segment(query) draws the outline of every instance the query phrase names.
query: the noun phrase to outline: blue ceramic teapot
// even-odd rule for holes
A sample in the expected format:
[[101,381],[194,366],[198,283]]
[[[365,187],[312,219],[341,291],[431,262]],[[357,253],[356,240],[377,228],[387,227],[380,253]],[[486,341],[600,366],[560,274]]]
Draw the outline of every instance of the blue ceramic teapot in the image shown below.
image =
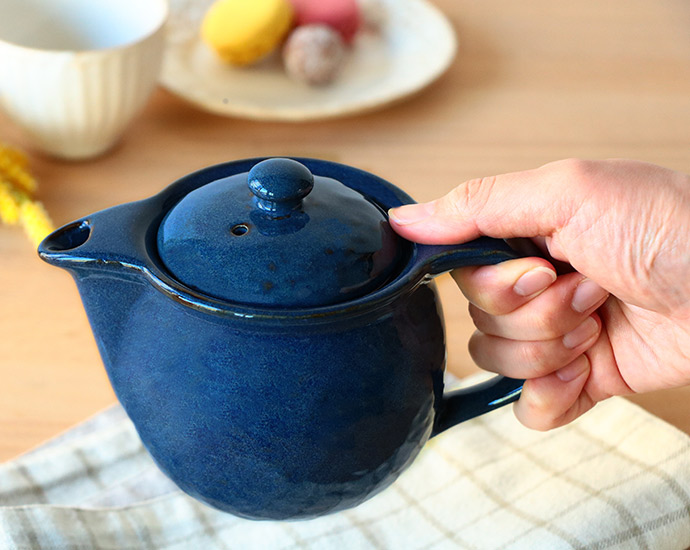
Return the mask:
[[502,240],[482,239],[458,246],[426,246],[405,241],[392,231],[385,212],[413,200],[394,185],[356,168],[319,160],[274,158],[236,161],[208,167],[180,179],[153,198],[104,210],[58,229],[39,245],[41,259],[70,271],[76,281],[113,388],[155,462],[182,490],[213,507],[254,520],[310,518],[355,506],[388,486],[412,461],[429,438],[462,421],[516,400],[522,381],[498,377],[470,389],[444,394],[445,341],[442,317],[432,276],[461,266],[491,264],[517,256]]

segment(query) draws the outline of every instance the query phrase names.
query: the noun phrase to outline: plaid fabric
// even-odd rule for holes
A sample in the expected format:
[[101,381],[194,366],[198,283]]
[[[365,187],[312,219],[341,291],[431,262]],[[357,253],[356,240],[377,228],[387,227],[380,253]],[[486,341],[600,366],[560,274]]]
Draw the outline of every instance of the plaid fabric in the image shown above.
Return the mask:
[[690,546],[690,438],[623,399],[615,398],[601,404],[570,426],[546,433],[533,432],[517,424],[509,407],[463,424],[430,441],[411,468],[387,490],[357,508],[306,522],[251,522],[206,507],[177,490],[153,465],[122,409],[116,405],[32,452],[0,466],[0,548],[4,550],[79,549],[371,549],[592,549],[682,550]]

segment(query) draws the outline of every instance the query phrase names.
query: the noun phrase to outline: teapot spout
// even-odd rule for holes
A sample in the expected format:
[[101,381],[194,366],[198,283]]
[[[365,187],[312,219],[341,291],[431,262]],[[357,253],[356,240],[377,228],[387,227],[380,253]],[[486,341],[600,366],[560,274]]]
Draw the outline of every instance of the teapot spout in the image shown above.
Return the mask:
[[44,239],[38,247],[39,257],[48,263],[68,270],[78,275],[93,270],[140,274],[146,271],[151,263],[150,247],[148,243],[151,239],[151,230],[158,225],[161,208],[159,196],[148,200],[130,203],[106,209],[61,227]]
[[45,238],[39,246],[38,252],[40,257],[48,263],[61,267],[68,268],[71,264],[78,263],[78,256],[77,249],[87,242],[91,234],[91,226],[89,220],[80,220],[64,226],[55,231]]

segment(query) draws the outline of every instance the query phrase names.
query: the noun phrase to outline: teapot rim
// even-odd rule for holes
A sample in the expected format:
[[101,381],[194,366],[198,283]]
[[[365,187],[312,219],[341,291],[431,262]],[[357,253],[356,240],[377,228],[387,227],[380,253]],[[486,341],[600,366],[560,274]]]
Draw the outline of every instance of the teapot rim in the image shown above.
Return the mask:
[[[401,268],[395,277],[379,288],[362,296],[332,304],[303,307],[279,307],[245,304],[219,299],[189,287],[169,274],[155,251],[155,242],[147,243],[148,266],[155,266],[155,269],[146,268],[142,270],[153,285],[169,297],[200,312],[260,323],[309,323],[330,322],[336,319],[348,319],[376,312],[425,281],[424,261],[419,261],[418,245],[400,237],[401,244],[407,249]],[[381,177],[350,165],[315,158],[286,156],[282,157],[305,164],[308,168],[321,176],[342,180],[342,172],[375,181],[379,188],[377,195],[350,185],[350,180],[347,185],[363,194],[366,199],[380,207],[386,215],[390,208],[416,202],[406,192]],[[169,206],[150,228],[150,234],[155,235],[166,213],[192,191],[209,182],[208,174],[216,172],[226,174],[229,168],[234,173],[248,172],[250,168],[265,160],[278,157],[267,156],[230,161],[205,167],[181,177],[152,198],[161,196]],[[381,198],[381,191],[386,193]],[[174,195],[177,199],[172,201]]]
[[[46,261],[78,273],[82,269],[108,269],[112,276],[134,272],[143,277],[156,289],[175,301],[198,312],[260,324],[329,323],[337,319],[349,319],[378,312],[387,305],[424,282],[428,272],[427,254],[419,254],[420,248],[428,248],[400,238],[400,243],[405,249],[398,272],[382,286],[362,296],[327,305],[283,307],[240,303],[217,298],[189,287],[169,273],[158,253],[156,240],[159,229],[167,214],[188,194],[212,181],[246,171],[261,161],[277,157],[256,157],[225,162],[205,167],[182,176],[156,194],[145,199],[109,208],[65,225],[46,238],[39,247],[39,255]],[[347,186],[360,192],[365,199],[377,205],[386,214],[390,208],[415,202],[405,191],[380,177],[353,166],[325,160],[302,157],[281,157],[298,161],[320,175],[340,180],[347,179]],[[140,238],[132,238],[130,242],[120,243],[107,235],[110,226],[116,225],[115,221],[135,226],[132,231]],[[70,230],[78,233],[77,246],[61,249],[55,243],[68,242],[73,238],[64,236]],[[359,188],[355,184],[361,181],[370,183]]]

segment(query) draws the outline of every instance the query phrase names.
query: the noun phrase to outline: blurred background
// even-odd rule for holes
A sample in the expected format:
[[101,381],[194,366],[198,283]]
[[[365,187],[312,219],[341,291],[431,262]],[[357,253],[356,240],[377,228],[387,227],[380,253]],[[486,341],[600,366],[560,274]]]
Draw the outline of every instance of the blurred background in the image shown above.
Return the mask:
[[[57,160],[35,151],[19,128],[0,113],[0,141],[28,150],[31,169],[39,183],[39,196],[56,226],[104,208],[150,196],[183,175],[211,164],[248,157],[275,155],[316,157],[352,165],[372,172],[396,184],[420,201],[436,198],[465,179],[531,168],[563,157],[597,158],[622,157],[640,159],[690,173],[690,3],[682,0],[579,0],[536,0],[516,3],[509,0],[432,0],[451,23],[458,40],[457,55],[444,75],[415,95],[371,111],[340,118],[302,122],[259,121],[208,113],[159,86],[117,146],[101,157],[80,162]],[[111,404],[114,399],[76,290],[68,274],[40,262],[31,243],[17,227],[0,226],[0,460],[9,459]],[[464,300],[448,275],[439,278],[448,332],[448,369],[461,376],[475,371],[465,347],[472,330]],[[682,389],[632,398],[644,407],[690,433],[690,391]]]

